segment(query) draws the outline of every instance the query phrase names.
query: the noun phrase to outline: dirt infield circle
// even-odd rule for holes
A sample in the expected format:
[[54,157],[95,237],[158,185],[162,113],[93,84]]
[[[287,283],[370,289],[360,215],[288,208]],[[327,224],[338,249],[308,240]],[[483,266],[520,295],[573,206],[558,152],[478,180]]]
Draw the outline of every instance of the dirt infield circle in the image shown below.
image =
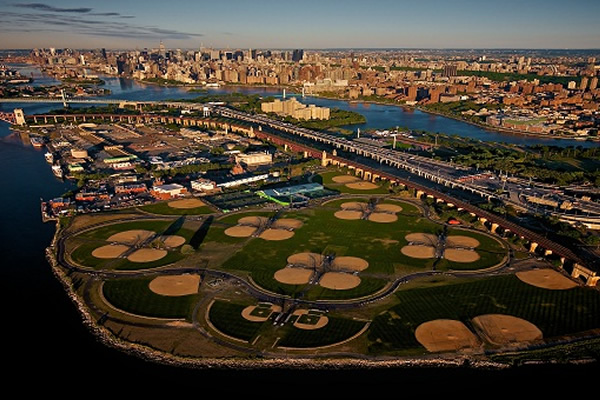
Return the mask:
[[418,342],[431,352],[452,351],[458,350],[464,348],[471,348],[476,347],[480,344],[476,335],[472,332],[461,322],[456,320],[442,319],[429,321],[419,325],[415,331],[415,336]]
[[162,237],[162,240],[165,245],[165,246],[169,247],[174,248],[178,247],[182,245],[187,241],[184,237],[176,235],[167,235]]
[[346,273],[334,272],[327,272],[320,278],[319,285],[328,289],[337,290],[346,290],[351,289],[357,287],[361,283],[361,279],[357,276],[350,274]]
[[297,253],[289,256],[287,259],[288,264],[299,265],[305,266],[309,268],[313,268],[317,267],[321,265],[324,257],[320,254],[316,253],[305,252],[301,253]]
[[336,183],[343,183],[343,184],[355,182],[360,180],[359,178],[354,176],[348,175],[340,175],[332,178],[332,181]]
[[92,251],[92,256],[102,259],[110,259],[117,258],[127,251],[130,247],[123,245],[106,245],[97,248]]
[[335,212],[334,216],[339,219],[346,220],[360,220],[364,214],[360,211],[353,211],[341,210],[343,211],[339,211]]
[[200,200],[196,199],[183,199],[181,200],[177,200],[169,202],[168,205],[169,207],[179,209],[190,209],[200,207],[205,205],[205,203]]
[[446,246],[455,247],[466,247],[473,248],[477,247],[481,244],[477,239],[466,236],[458,235],[451,235],[446,238]]
[[340,207],[344,210],[348,210],[363,211],[368,208],[368,204],[365,202],[345,202],[340,205]]
[[274,279],[281,283],[293,285],[305,284],[309,282],[312,275],[313,275],[313,269],[299,268],[286,267],[275,272]]
[[301,220],[289,218],[282,218],[277,220],[272,224],[272,228],[285,229],[298,229],[303,226],[303,222]]
[[121,232],[111,235],[106,241],[112,242],[116,242],[131,245],[144,241],[156,234],[156,232],[147,230],[129,230]]
[[234,227],[227,228],[224,232],[227,236],[241,238],[246,237],[250,237],[257,229],[256,227],[252,226],[232,226]]
[[307,324],[298,322],[301,316],[309,313],[309,310],[297,310],[292,314],[299,317],[296,320],[293,325],[299,329],[308,330],[314,330],[322,328],[328,324],[329,320],[327,316],[321,315],[319,319],[316,324]]
[[259,227],[264,225],[268,222],[268,218],[261,216],[250,216],[246,217],[243,217],[238,220],[238,224],[243,225],[250,225],[255,227]]
[[128,256],[127,259],[132,262],[140,263],[156,261],[161,259],[167,255],[167,251],[161,249],[143,248],[138,250],[137,250]]
[[347,183],[345,186],[348,188],[358,190],[371,190],[379,188],[379,186],[367,181],[359,181],[357,182]]
[[402,247],[401,252],[405,255],[414,258],[422,259],[435,258],[435,249],[433,246],[417,245],[410,245]]
[[332,263],[332,267],[338,269],[345,269],[355,271],[362,271],[368,268],[369,264],[367,261],[361,258],[349,256],[341,256],[335,258]]
[[400,212],[402,211],[402,207],[397,205],[391,204],[377,204],[375,208],[374,212],[386,212],[395,213]]
[[154,293],[165,296],[183,296],[195,294],[198,292],[199,285],[201,280],[199,275],[191,274],[184,274],[180,275],[172,275],[158,276],[149,283],[149,289]]
[[410,242],[419,243],[425,243],[429,245],[437,245],[438,240],[437,236],[433,234],[423,233],[410,233],[405,236],[405,238],[410,244]]
[[509,315],[497,314],[487,314],[473,318],[473,323],[478,329],[482,331],[488,341],[493,344],[500,345],[504,345],[512,343],[529,342],[542,339],[543,335],[540,329],[530,322],[526,320]]
[[262,232],[259,236],[261,239],[269,241],[277,241],[286,240],[294,236],[294,232],[283,229],[273,229],[269,228]]
[[456,262],[467,263],[474,262],[480,259],[480,255],[476,251],[465,249],[456,249],[448,248],[444,250],[444,258],[450,261]]
[[398,218],[395,214],[391,214],[386,212],[373,212],[368,216],[368,220],[373,222],[380,223],[390,223],[395,222],[399,219]]
[[570,289],[577,286],[577,283],[566,277],[557,271],[550,269],[539,269],[535,270],[517,272],[516,275],[518,279],[530,285],[546,289],[555,290],[561,290]]
[[263,322],[267,321],[273,312],[281,312],[282,308],[280,306],[274,305],[271,306],[271,313],[268,314],[270,315],[264,316],[256,316],[251,314],[257,307],[256,305],[252,305],[247,307],[242,310],[242,317],[247,320],[253,322]]

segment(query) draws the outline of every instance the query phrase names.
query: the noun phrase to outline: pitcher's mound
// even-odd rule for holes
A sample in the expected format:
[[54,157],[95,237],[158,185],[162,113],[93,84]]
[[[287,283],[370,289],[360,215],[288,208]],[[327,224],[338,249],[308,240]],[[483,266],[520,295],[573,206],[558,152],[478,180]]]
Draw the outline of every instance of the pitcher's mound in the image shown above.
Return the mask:
[[438,240],[437,236],[433,234],[423,233],[412,233],[406,235],[405,238],[410,244],[410,242],[417,243],[422,243],[427,244],[432,246],[437,245]]
[[197,293],[200,282],[200,276],[193,274],[184,274],[182,275],[172,275],[158,276],[149,283],[149,289],[154,293],[165,296],[183,296],[195,294]]
[[394,222],[398,220],[398,217],[394,214],[387,213],[383,212],[373,212],[368,216],[368,220],[373,222],[382,223],[390,223]]
[[359,178],[354,176],[348,175],[340,175],[332,178],[332,181],[336,183],[344,183],[344,184],[358,181],[360,179]]
[[250,237],[257,229],[256,227],[252,226],[236,226],[228,228],[223,232],[228,236],[240,238],[245,237]]
[[313,270],[310,269],[286,267],[275,272],[274,277],[278,282],[286,284],[295,285],[304,284],[308,283],[310,279],[313,274]]
[[263,322],[267,321],[273,312],[281,312],[282,308],[276,305],[272,305],[268,308],[258,306],[254,305],[251,305],[242,310],[242,317],[247,320],[253,322]]
[[377,189],[379,186],[367,181],[358,181],[360,182],[347,183],[345,186],[351,189],[362,190],[368,190]]
[[462,322],[455,320],[440,319],[426,322],[418,326],[415,332],[415,336],[418,342],[431,352],[451,351],[469,347],[471,348],[479,345],[478,339]]
[[243,225],[249,225],[253,226],[258,227],[265,225],[268,221],[268,218],[261,216],[250,216],[246,217],[243,217],[238,220],[238,224]]
[[533,324],[526,320],[518,318],[513,316],[500,314],[487,314],[473,318],[473,324],[482,331],[490,343],[498,345],[504,345],[512,343],[527,342],[538,340],[543,338],[542,332]]
[[273,228],[286,229],[297,229],[303,226],[303,222],[301,220],[288,218],[283,218],[276,220],[272,225]]
[[141,230],[129,230],[121,232],[111,235],[106,241],[113,242],[117,242],[132,245],[146,240],[155,235],[155,231]]
[[289,256],[287,259],[288,264],[299,265],[305,266],[309,268],[315,268],[321,265],[323,261],[323,255],[316,253],[304,252],[302,253],[297,253]]
[[467,263],[473,262],[479,260],[480,258],[479,254],[475,251],[471,250],[459,249],[454,249],[450,248],[444,250],[444,256],[447,260],[456,262]]
[[104,259],[110,259],[117,258],[127,251],[129,248],[128,246],[120,245],[106,245],[97,248],[91,252],[93,257]]
[[339,211],[335,212],[334,216],[339,219],[346,220],[358,220],[362,218],[363,214],[361,211],[351,211],[341,210],[343,211]]
[[168,247],[174,248],[182,245],[187,241],[184,237],[176,235],[167,235],[162,238],[164,244]]
[[350,210],[361,211],[365,210],[368,206],[369,205],[365,202],[345,202],[340,205],[340,207],[344,210]]
[[377,212],[386,212],[395,213],[400,212],[402,211],[402,207],[397,205],[391,204],[380,204],[376,205],[375,210]]
[[167,251],[160,249],[143,248],[138,250],[137,250],[128,256],[127,259],[132,262],[142,263],[155,261],[161,259],[167,255]]
[[473,248],[477,247],[481,244],[477,239],[466,236],[458,235],[451,235],[446,238],[446,245],[452,247],[468,247]]
[[200,200],[196,199],[184,199],[180,200],[177,200],[169,202],[167,206],[178,209],[188,209],[200,207],[205,205],[205,203]]
[[361,283],[361,279],[357,276],[350,274],[346,273],[332,272],[327,272],[320,278],[319,285],[326,288],[336,290],[347,290],[356,287]]
[[288,239],[294,236],[294,232],[283,229],[267,229],[258,236],[262,239],[269,241],[279,241]]
[[520,280],[530,285],[546,289],[559,290],[570,289],[577,286],[575,282],[556,271],[551,269],[539,269],[535,270],[517,272],[516,275]]
[[405,255],[414,258],[422,259],[433,258],[435,257],[435,248],[431,246],[419,245],[410,245],[402,247],[401,252]]
[[296,320],[293,325],[299,329],[308,330],[314,330],[319,329],[327,325],[328,321],[328,317],[319,313],[312,313],[307,310],[297,310],[292,314],[298,316]]
[[349,256],[341,256],[335,258],[332,263],[332,267],[338,269],[346,269],[356,271],[361,271],[367,269],[369,265],[367,261],[361,258]]

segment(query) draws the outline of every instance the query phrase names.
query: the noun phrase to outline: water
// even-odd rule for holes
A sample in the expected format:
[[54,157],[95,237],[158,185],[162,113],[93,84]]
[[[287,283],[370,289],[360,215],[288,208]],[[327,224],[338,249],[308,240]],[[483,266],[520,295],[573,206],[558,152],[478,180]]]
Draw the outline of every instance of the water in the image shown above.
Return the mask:
[[[571,375],[593,373],[591,368],[569,367],[550,367],[503,372],[419,369],[415,370],[355,371],[320,372],[314,371],[200,371],[160,365],[138,359],[98,343],[83,325],[77,311],[54,276],[44,257],[44,249],[50,243],[55,225],[40,222],[39,198],[48,199],[60,195],[71,188],[71,184],[55,179],[43,156],[44,150],[37,150],[11,133],[6,123],[0,122],[0,209],[3,213],[0,231],[1,276],[3,301],[2,313],[4,346],[3,359],[9,367],[9,377],[36,377],[36,383],[59,378],[66,384],[53,387],[70,388],[80,382],[84,384],[102,384],[104,389],[113,382],[121,383],[126,380],[133,386],[146,382],[183,386],[213,384],[226,380],[239,382],[239,385],[218,384],[220,392],[238,391],[242,389],[248,393],[282,386],[304,382],[312,388],[327,385],[338,393],[351,392],[356,388],[377,388],[432,389],[429,382],[435,381],[446,394],[463,390],[468,381],[471,389],[475,382],[482,385],[498,379],[524,380],[534,377],[558,377],[566,383]],[[112,78],[106,83],[112,88],[120,88],[113,96],[126,96],[130,99],[155,99],[188,95],[185,89],[138,85],[130,81]],[[39,104],[21,104],[26,113],[43,113],[56,106]],[[248,89],[248,92],[274,93],[272,89]],[[364,106],[372,110],[380,107]],[[247,389],[242,384],[252,384]]]

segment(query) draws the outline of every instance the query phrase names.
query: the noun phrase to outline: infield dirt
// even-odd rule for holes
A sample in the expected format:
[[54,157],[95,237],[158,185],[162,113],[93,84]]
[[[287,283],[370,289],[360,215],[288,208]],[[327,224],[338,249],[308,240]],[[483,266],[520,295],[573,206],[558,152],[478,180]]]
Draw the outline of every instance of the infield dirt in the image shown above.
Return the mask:
[[464,348],[473,348],[479,346],[480,343],[476,335],[472,332],[461,322],[456,320],[442,319],[429,321],[419,325],[415,331],[415,336],[418,342],[431,352],[454,351]]
[[530,285],[546,289],[555,290],[564,290],[573,288],[577,286],[577,283],[566,277],[557,271],[550,269],[536,269],[538,270],[522,271],[516,273],[517,278]]

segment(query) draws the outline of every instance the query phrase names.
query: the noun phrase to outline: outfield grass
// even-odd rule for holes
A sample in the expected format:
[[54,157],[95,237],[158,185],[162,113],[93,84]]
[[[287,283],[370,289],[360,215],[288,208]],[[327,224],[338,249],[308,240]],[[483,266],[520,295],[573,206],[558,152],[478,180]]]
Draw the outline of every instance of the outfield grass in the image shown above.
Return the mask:
[[[374,189],[368,190],[364,190],[352,189],[346,186],[346,184],[341,183],[337,183],[333,181],[333,177],[341,175],[347,175],[343,172],[339,171],[330,171],[319,174],[322,180],[322,184],[325,188],[343,193],[354,194],[388,194],[389,190],[388,188],[389,184],[387,181],[379,182],[374,182],[379,187]],[[358,179],[362,180],[361,178],[357,176]]]
[[568,290],[546,290],[523,283],[514,275],[482,279],[472,282],[451,284],[432,288],[401,290],[395,293],[400,303],[374,319],[369,331],[369,338],[372,342],[370,352],[377,353],[415,348],[422,348],[413,335],[415,330],[422,322],[438,319],[452,319],[459,320],[472,328],[471,319],[480,315],[494,313],[511,315],[528,320],[540,328],[546,338],[583,331],[600,327],[600,292],[590,288],[580,287]]
[[326,346],[341,342],[357,334],[365,325],[365,321],[358,321],[350,319],[335,317],[328,317],[329,321],[324,327],[314,330],[304,330],[292,326],[287,333],[277,344],[282,347],[305,348]]
[[181,209],[168,206],[168,202],[162,202],[138,207],[142,210],[150,213],[162,215],[195,215],[208,214],[214,212],[211,208],[207,206],[202,206],[193,208],[185,209]]
[[116,263],[114,267],[117,270],[136,270],[156,268],[162,266],[176,262],[186,257],[178,250],[173,251],[168,251],[166,256],[160,259],[155,261],[139,263],[137,262],[132,262],[126,259],[121,259],[120,262]]
[[129,230],[135,230],[140,229],[152,231],[159,233],[162,233],[174,222],[170,220],[141,220],[139,221],[134,221],[130,222],[113,224],[109,225],[83,233],[79,236],[86,238],[105,240],[114,234]]
[[211,322],[218,330],[227,335],[236,338],[249,342],[258,332],[264,323],[249,321],[242,317],[241,312],[248,305],[244,305],[217,300],[212,305],[209,312],[209,317]]
[[153,278],[132,278],[130,279],[118,279],[106,281],[103,286],[103,292],[104,296],[112,305],[121,310],[138,315],[163,318],[188,318],[193,308],[197,295],[179,296],[164,296],[156,294],[149,289],[148,285]]

